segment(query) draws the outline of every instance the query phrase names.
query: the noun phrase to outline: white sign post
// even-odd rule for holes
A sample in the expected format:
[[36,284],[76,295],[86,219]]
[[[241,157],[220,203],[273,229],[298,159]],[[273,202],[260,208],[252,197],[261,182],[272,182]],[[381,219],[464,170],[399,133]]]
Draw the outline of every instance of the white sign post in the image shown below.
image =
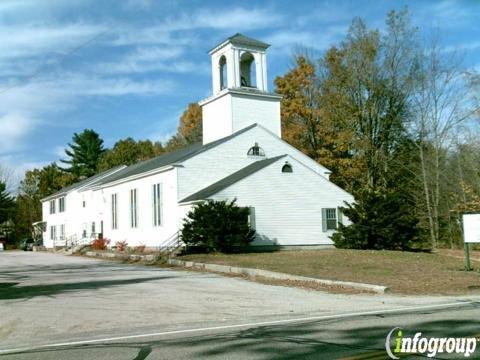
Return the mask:
[[467,271],[471,271],[470,256],[470,243],[480,243],[480,214],[463,214],[462,218],[463,226],[464,245],[465,255],[465,267]]

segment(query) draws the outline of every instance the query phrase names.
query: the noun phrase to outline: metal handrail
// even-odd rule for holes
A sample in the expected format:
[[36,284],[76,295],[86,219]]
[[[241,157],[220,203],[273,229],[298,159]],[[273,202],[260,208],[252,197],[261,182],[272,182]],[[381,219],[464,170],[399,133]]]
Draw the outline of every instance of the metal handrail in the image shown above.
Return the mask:
[[171,254],[172,253],[177,250],[183,246],[183,241],[182,243],[180,233],[181,232],[177,231],[176,232],[169,237],[168,237],[166,241],[162,242],[162,245],[159,247],[160,251]]

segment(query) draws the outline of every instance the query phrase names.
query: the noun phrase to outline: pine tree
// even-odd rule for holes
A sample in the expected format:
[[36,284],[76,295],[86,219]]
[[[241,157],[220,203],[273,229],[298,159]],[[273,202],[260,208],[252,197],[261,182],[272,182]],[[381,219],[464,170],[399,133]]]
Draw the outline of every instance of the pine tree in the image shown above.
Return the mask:
[[0,181],[0,224],[8,220],[13,216],[13,212],[15,207],[15,202],[13,197],[8,193],[6,189],[6,185],[4,182]]
[[356,203],[348,205],[342,209],[343,214],[348,217],[352,224],[347,226],[340,225],[338,231],[332,236],[335,246],[339,248],[387,250],[407,250],[416,246],[416,241],[418,238],[417,219],[408,193],[402,193],[399,191],[385,191],[366,189],[356,193]]
[[95,131],[90,129],[85,129],[81,134],[74,133],[71,143],[68,144],[69,148],[65,150],[66,155],[71,159],[60,161],[71,166],[63,169],[61,169],[72,174],[77,178],[85,178],[94,175],[97,171],[100,159],[105,150],[103,147],[103,141]]

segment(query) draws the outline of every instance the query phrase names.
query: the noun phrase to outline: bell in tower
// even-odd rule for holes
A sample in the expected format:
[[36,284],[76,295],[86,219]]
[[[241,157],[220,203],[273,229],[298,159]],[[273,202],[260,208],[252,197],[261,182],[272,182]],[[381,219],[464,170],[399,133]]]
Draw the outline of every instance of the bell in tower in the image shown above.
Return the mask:
[[270,45],[237,33],[213,48],[210,52],[212,64],[212,85],[213,95],[199,103],[202,107],[203,121],[203,144],[207,143],[229,135],[250,125],[256,123],[266,128],[278,136],[281,137],[280,120],[280,104],[281,96],[268,92],[266,50]]
[[250,52],[245,52],[241,55],[240,62],[240,85],[243,87],[251,87],[256,88],[255,79],[255,68],[252,75],[252,63],[255,67],[255,60],[253,56]]
[[212,82],[214,95],[226,88],[239,88],[243,87],[256,88],[262,91],[267,91],[266,52],[269,45],[267,44],[240,34],[236,34],[223,42],[210,51],[212,62]]

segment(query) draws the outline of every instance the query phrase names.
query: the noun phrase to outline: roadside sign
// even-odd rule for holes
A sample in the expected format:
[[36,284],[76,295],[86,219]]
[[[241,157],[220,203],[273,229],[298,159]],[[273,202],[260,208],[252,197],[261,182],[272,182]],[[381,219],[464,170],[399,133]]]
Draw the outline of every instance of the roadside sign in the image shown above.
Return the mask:
[[464,245],[465,261],[465,270],[470,271],[472,270],[470,258],[470,243],[480,243],[480,214],[463,214],[462,218],[463,226]]
[[463,214],[463,219],[464,241],[466,243],[480,243],[480,214]]

